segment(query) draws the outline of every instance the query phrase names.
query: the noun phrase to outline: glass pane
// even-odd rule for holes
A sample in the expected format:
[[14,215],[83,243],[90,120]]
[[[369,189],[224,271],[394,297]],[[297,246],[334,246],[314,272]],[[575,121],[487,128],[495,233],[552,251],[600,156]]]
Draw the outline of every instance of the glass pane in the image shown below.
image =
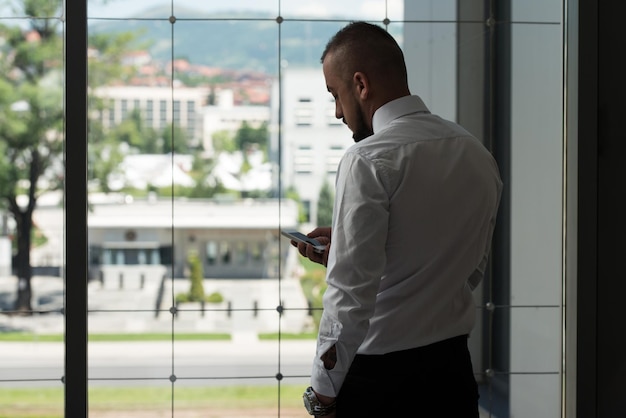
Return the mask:
[[64,31],[61,2],[56,0],[44,0],[35,2],[3,2],[0,8],[0,136],[0,312],[0,411],[8,416],[35,415],[60,416],[63,412],[63,383],[65,354],[63,345],[64,325],[64,283],[62,274],[64,217],[62,208],[64,172],[63,167],[64,63],[62,59]]
[[106,1],[98,0],[87,0],[88,13],[88,17],[98,19],[102,18],[109,19],[125,19],[135,17],[146,18],[152,20],[158,20],[156,19],[166,20],[172,15],[171,1],[166,1],[156,2],[143,0],[130,2],[119,0]]
[[377,0],[367,1],[351,0],[339,2],[330,0],[322,0],[314,2],[304,2],[296,0],[281,0],[281,15],[286,19],[304,18],[311,19],[331,19],[366,20],[381,22],[386,18],[397,21],[403,19],[404,2],[400,0]]
[[178,18],[199,20],[216,19],[245,20],[268,20],[273,21],[279,14],[278,9],[279,5],[279,1],[275,0],[236,0],[233,2],[199,2],[191,0],[177,0],[173,3],[174,11],[174,15]]
[[513,21],[531,22],[536,23],[544,22],[557,23],[561,21],[563,13],[563,2],[559,0],[530,0],[528,1],[515,1],[511,2],[511,12]]
[[515,330],[511,335],[511,361],[510,370],[514,373],[529,373],[545,372],[558,373],[561,349],[560,333],[554,332],[560,328],[561,314],[559,307],[546,307],[520,308],[512,307],[511,312],[511,328]]
[[[455,23],[432,22],[422,22],[416,23],[408,22],[399,27],[393,23],[390,27],[390,33],[402,33],[402,40],[401,45],[407,57],[407,66],[409,70],[409,85],[412,93],[420,96],[432,112],[450,120],[456,120],[456,97],[457,69],[456,65],[457,49],[457,29]],[[467,47],[465,44],[460,47]]]
[[524,415],[529,414],[529,416],[559,416],[561,413],[561,388],[561,378],[559,374],[542,375],[531,374],[529,375],[512,375],[510,385],[512,392],[517,395],[512,397],[510,411],[508,416]]
[[[403,20],[408,20],[412,21],[419,20],[429,22],[457,20],[456,7],[456,0],[439,0],[435,1],[431,0],[413,0],[413,1],[404,1],[404,13]],[[387,4],[393,4],[393,1]]]
[[88,393],[89,399],[89,416],[100,416],[139,417],[143,416],[164,417],[172,416],[173,399],[172,392],[172,384],[167,380],[129,379],[122,382],[108,381],[99,381],[91,379]]
[[[187,143],[187,109],[194,110],[196,101],[202,94],[174,96],[171,58],[152,58],[162,50],[171,51],[172,24],[164,18],[135,22],[124,20],[99,19],[126,8],[111,2],[106,9],[89,9],[89,107],[89,188],[88,239],[89,245],[88,326],[89,334],[88,357],[90,414],[109,413],[132,416],[132,411],[146,409],[158,416],[171,410],[172,345],[170,303],[163,304],[166,277],[172,277],[174,239],[172,227],[174,187],[189,186],[190,157],[172,152],[175,146]],[[193,138],[195,126],[191,122],[189,136]],[[185,130],[180,131],[184,114]]]
[[[512,179],[516,188],[512,196],[512,236],[516,237],[512,242],[512,300],[516,304],[559,304],[561,299],[561,203],[562,143],[562,112],[561,101],[562,91],[561,25],[531,25],[513,25],[512,88]],[[533,120],[532,125],[526,122]]]

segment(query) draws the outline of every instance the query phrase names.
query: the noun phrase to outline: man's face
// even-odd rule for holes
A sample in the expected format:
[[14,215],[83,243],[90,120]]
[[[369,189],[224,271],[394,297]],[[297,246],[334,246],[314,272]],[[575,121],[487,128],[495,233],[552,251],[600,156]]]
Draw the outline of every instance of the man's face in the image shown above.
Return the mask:
[[341,75],[334,64],[333,55],[329,53],[325,58],[323,64],[323,71],[328,90],[335,99],[335,115],[337,119],[341,119],[353,133],[353,138],[356,143],[369,136],[373,133],[367,122],[365,113],[361,105],[356,87],[352,80],[347,82]]

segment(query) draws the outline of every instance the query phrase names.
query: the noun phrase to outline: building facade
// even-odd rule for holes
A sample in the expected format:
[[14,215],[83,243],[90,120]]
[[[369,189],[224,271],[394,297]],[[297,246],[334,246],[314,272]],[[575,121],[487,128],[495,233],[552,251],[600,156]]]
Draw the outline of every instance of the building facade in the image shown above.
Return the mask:
[[[193,253],[198,254],[201,260],[205,279],[256,279],[277,278],[281,275],[291,275],[296,267],[296,258],[289,254],[293,249],[279,233],[281,228],[297,229],[297,204],[291,200],[261,199],[234,200],[161,200],[154,198],[140,200],[127,197],[116,201],[92,204],[88,219],[89,269],[89,280],[100,280],[107,286],[117,287],[121,274],[128,280],[137,281],[141,275],[177,278],[189,277],[187,257]],[[60,266],[58,245],[62,242],[63,224],[63,209],[56,206],[40,207],[34,214],[34,220],[48,238],[49,245],[33,250],[32,256],[33,266],[40,267],[53,265]],[[255,213],[254,217],[247,216],[251,211]]]
[[201,88],[177,87],[173,89],[168,86],[108,86],[99,88],[96,93],[101,98],[108,102],[100,116],[103,126],[109,128],[116,126],[129,117],[133,111],[139,110],[145,127],[161,131],[171,124],[183,128],[187,133],[187,138],[190,144],[201,144],[203,131],[202,122],[202,109],[207,103],[210,92],[209,88]]
[[275,83],[272,92],[271,136],[272,160],[279,162],[281,179],[278,186],[283,192],[291,188],[298,192],[304,206],[308,222],[317,224],[317,209],[320,191],[326,182],[334,189],[334,185],[338,164],[345,151],[353,142],[351,132],[335,115],[335,105],[334,100],[327,90],[321,68],[285,68],[280,83]]

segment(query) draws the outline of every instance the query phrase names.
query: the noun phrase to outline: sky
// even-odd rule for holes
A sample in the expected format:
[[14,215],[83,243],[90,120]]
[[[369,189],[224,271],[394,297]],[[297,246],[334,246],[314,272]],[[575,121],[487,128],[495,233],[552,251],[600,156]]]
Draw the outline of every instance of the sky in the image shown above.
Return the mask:
[[[300,0],[230,0],[226,1],[216,0],[175,0],[174,12],[177,4],[185,8],[210,12],[234,10],[248,10],[252,11],[277,12],[280,6],[281,15],[286,17],[290,14],[321,18],[331,16],[343,15],[361,19],[367,19],[382,20],[386,15],[393,20],[401,20],[403,15],[403,8],[404,0]],[[88,0],[88,16],[93,17],[128,17],[135,16],[146,9],[163,5],[171,6],[172,0]]]

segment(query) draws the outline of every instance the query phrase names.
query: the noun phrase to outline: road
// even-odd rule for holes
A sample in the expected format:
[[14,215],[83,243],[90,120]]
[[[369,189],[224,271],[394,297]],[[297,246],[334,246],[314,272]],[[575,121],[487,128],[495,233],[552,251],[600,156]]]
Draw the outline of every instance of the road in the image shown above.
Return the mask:
[[[276,374],[282,373],[284,384],[304,384],[308,383],[315,346],[315,341],[281,341],[280,348],[277,341],[257,341],[253,339],[235,339],[231,341],[195,341],[167,342],[93,342],[88,344],[89,386],[160,386],[171,382],[170,378],[175,378],[176,385],[197,386],[276,384]],[[64,349],[62,343],[34,342],[8,342],[0,344],[0,388],[16,387],[53,386],[60,384],[63,375]]]

